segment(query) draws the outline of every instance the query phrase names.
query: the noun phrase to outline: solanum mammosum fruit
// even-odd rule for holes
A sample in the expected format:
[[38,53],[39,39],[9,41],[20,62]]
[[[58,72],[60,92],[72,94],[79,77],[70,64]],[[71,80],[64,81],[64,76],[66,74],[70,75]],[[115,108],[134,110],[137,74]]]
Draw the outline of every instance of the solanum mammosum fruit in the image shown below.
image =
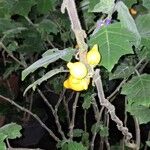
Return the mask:
[[88,88],[89,82],[90,84],[90,79],[89,78],[77,79],[70,75],[68,79],[64,81],[64,87],[70,89],[77,91],[87,90]]
[[95,66],[99,64],[97,63],[99,63],[101,58],[100,54],[98,50],[98,46],[96,43],[92,48],[87,54],[87,63],[92,66]]
[[88,72],[86,66],[81,62],[77,62],[73,63],[69,62],[67,65],[68,69],[69,67],[70,73],[74,78],[78,79],[82,79],[86,76]]

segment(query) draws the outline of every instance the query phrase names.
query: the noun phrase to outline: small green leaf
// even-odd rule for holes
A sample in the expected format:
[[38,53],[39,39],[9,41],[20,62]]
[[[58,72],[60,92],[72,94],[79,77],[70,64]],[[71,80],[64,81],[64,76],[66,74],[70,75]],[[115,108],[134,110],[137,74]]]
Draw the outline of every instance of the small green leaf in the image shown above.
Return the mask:
[[12,8],[12,14],[16,14],[24,16],[28,16],[28,15],[30,11],[32,6],[36,4],[35,0],[25,0],[27,1],[22,0],[19,0],[15,1],[15,2]]
[[100,125],[100,129],[99,133],[101,137],[108,137],[109,135],[109,131],[108,127],[104,126],[105,125]]
[[54,5],[55,7],[56,0],[37,0],[37,8],[39,12],[43,14],[48,13],[48,11],[53,10],[54,10]]
[[53,21],[48,19],[43,19],[45,20],[41,20],[43,21],[38,24],[36,24],[36,26],[39,31],[43,36],[44,33],[51,34],[49,33],[54,33],[56,35],[57,34],[59,30],[57,29],[56,24],[55,25]]
[[90,94],[89,96],[88,92],[84,97],[83,95],[84,101],[82,105],[83,109],[89,109],[92,103],[92,98]]
[[91,37],[90,42],[91,45],[93,45],[97,43],[99,46],[99,50],[102,57],[102,59],[100,63],[103,66],[110,72],[114,66],[118,61],[121,56],[127,54],[131,54],[133,53],[132,46],[131,42],[135,41],[135,35],[131,32],[121,25],[121,23],[115,23],[108,26],[103,26],[95,35]]
[[18,137],[21,137],[20,129],[21,131],[22,127],[21,126],[15,123],[11,123],[9,124],[8,124],[0,128],[0,133],[2,133],[8,136],[6,137],[9,139],[14,139]]
[[147,146],[150,147],[150,141],[146,141]]
[[83,133],[83,130],[81,129],[74,129],[73,132],[73,137],[81,137]]
[[23,95],[25,95],[27,91],[31,88],[35,91],[37,85],[39,85],[43,82],[47,80],[57,74],[61,72],[65,72],[67,71],[62,68],[62,67],[59,69],[54,69],[48,72],[43,76],[41,78],[37,80],[33,83],[28,86],[25,90]]
[[133,103],[138,106],[139,105],[149,107],[150,105],[150,87],[149,89],[150,81],[150,75],[146,74],[141,74],[143,75],[133,77],[130,81],[125,84],[124,85],[122,89],[121,94],[122,94],[126,95],[128,100],[130,103],[131,104]]
[[108,13],[108,14],[112,12],[115,4],[115,2],[114,4],[115,0],[90,0],[89,9],[90,12],[99,12]]
[[87,147],[89,147],[90,142],[89,141],[89,133],[87,132],[83,132],[81,142],[82,140],[82,144]]
[[74,142],[72,141],[68,143],[68,150],[87,150],[86,146],[85,148],[81,143]]
[[150,9],[150,1],[148,0],[143,0],[143,6],[147,8],[149,11]]

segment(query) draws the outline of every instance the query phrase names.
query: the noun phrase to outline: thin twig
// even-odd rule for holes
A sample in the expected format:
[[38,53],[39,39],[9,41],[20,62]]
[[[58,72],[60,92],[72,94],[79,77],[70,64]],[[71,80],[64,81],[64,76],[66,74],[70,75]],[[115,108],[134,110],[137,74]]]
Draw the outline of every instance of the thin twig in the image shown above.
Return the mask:
[[78,91],[76,94],[75,100],[73,104],[72,115],[72,117],[69,128],[70,129],[69,132],[70,140],[74,139],[73,138],[73,132],[75,120],[76,110],[79,97],[80,93]]
[[59,142],[61,140],[57,137],[56,136],[47,126],[46,126],[38,116],[27,109],[21,106],[12,100],[8,98],[1,95],[0,94],[0,98],[5,100],[18,108],[23,111],[28,113],[39,122],[42,127],[48,131],[48,132],[56,142]]
[[84,132],[87,132],[87,122],[86,124],[87,120],[86,122],[87,116],[86,118],[87,114],[87,110],[85,109],[84,109]]
[[[63,139],[67,139],[66,138],[63,131],[62,132],[62,127],[61,127],[57,113],[56,111],[55,113],[55,111],[51,104],[50,104],[45,96],[40,89],[37,89],[38,92],[44,101],[50,109],[52,112],[54,116],[55,120],[58,130],[61,135]],[[59,102],[61,99],[60,97]]]
[[0,46],[5,50],[3,51],[6,51],[10,57],[20,65],[24,67],[23,68],[27,67],[19,60],[15,57],[14,56],[7,48],[2,42],[0,42]]
[[137,146],[136,150],[139,150],[140,148],[141,139],[140,138],[140,128],[138,119],[134,116],[133,116],[135,127],[136,138],[136,142],[135,142]]

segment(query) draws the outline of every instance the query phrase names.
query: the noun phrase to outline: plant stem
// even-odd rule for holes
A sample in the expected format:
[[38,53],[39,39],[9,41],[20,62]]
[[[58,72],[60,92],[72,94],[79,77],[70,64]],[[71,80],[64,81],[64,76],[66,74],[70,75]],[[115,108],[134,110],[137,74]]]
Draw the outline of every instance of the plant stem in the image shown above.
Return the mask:
[[118,130],[120,130],[121,131],[124,136],[125,134],[125,141],[127,146],[130,147],[134,148],[138,146],[137,145],[133,143],[130,143],[130,139],[132,138],[132,134],[129,132],[127,127],[124,127],[122,122],[116,115],[115,111],[115,107],[106,99],[105,98],[105,97],[102,84],[101,77],[99,73],[101,71],[98,69],[96,69],[95,74],[93,79],[97,89],[98,93],[99,101],[101,105],[107,108],[112,120],[115,122],[116,122]]
[[87,36],[84,30],[82,29],[80,21],[77,13],[77,9],[75,3],[75,1],[73,0],[63,0],[63,2],[61,8],[61,12],[64,13],[65,13],[65,9],[67,9],[70,21],[71,21],[71,27],[75,35],[77,43],[79,47],[79,53],[80,61],[84,62],[86,65],[86,55],[88,47],[84,40],[86,37]]
[[5,50],[3,51],[6,51],[10,57],[24,68],[26,68],[26,66],[19,60],[15,57],[13,55],[2,42],[0,42],[0,46]]
[[5,100],[18,108],[23,111],[28,113],[39,122],[42,127],[48,131],[48,132],[56,142],[59,142],[61,140],[57,137],[56,136],[47,126],[46,126],[38,116],[27,109],[21,106],[12,100],[8,98],[1,95],[0,94],[0,98]]
[[75,100],[73,104],[72,114],[72,118],[69,126],[70,131],[69,132],[70,140],[74,139],[73,138],[73,132],[75,120],[76,110],[79,97],[80,93],[78,91],[76,94]]
[[[37,89],[38,92],[44,101],[50,109],[52,112],[54,116],[57,127],[59,132],[64,140],[66,139],[66,138],[63,131],[62,132],[62,127],[61,127],[57,113],[52,106],[48,101],[44,94],[42,93],[40,89]],[[61,101],[62,100],[61,96],[58,101]]]
[[139,123],[138,119],[134,116],[133,116],[135,127],[136,139],[136,143],[137,147],[136,150],[139,150],[140,148],[140,140],[141,142],[140,137],[140,130]]
[[84,132],[88,131],[87,130],[86,118],[87,114],[87,110],[85,108],[84,110]]

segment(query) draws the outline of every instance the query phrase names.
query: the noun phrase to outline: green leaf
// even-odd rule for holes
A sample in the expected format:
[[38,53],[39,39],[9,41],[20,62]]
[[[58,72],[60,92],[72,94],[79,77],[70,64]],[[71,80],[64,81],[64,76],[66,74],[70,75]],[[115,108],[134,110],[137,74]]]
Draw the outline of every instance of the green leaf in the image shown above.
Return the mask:
[[114,1],[116,0],[90,0],[89,7],[89,11],[92,12],[99,12],[108,13],[108,14],[112,12],[115,4]]
[[[135,102],[135,105],[134,103],[132,104],[129,102],[129,104],[127,104],[127,108],[126,108],[129,113],[137,118],[139,122],[139,124],[145,124],[149,122],[150,122],[150,116],[149,113],[150,115],[150,111],[149,107],[142,106],[139,104],[138,106]],[[130,101],[131,100],[127,100],[129,101]]]
[[137,0],[122,0],[130,9],[132,5],[137,3]]
[[122,94],[126,95],[129,102],[131,104],[133,103],[137,105],[140,105],[148,107],[150,106],[150,75],[146,74],[141,74],[143,75],[133,77],[132,79],[123,86],[121,94]]
[[61,72],[65,72],[67,71],[62,68],[62,67],[59,69],[54,69],[46,73],[44,76],[37,80],[33,83],[28,86],[25,90],[23,95],[25,95],[27,91],[31,88],[34,90],[35,90],[37,85],[39,85],[43,82],[47,80],[57,74]]
[[3,150],[7,150],[7,148],[5,144],[5,142],[0,142],[0,149]]
[[55,25],[53,21],[48,19],[43,19],[45,20],[41,20],[43,21],[38,24],[36,24],[37,28],[41,34],[48,33],[46,34],[54,33],[56,35],[58,32],[58,28],[57,30],[56,23]]
[[137,43],[135,43],[137,47],[138,47],[141,41],[141,39],[140,35],[138,31],[134,20],[129,12],[129,10],[126,6],[122,1],[119,1],[116,5],[116,7],[115,7],[118,12],[118,18],[120,19],[122,26],[126,28],[131,32],[134,34],[135,34],[135,42]]
[[129,31],[119,23],[115,23],[108,26],[103,26],[95,35],[91,37],[90,42],[91,45],[93,45],[97,43],[99,46],[99,50],[102,56],[102,61],[99,63],[103,66],[110,71],[111,71],[114,66],[118,61],[121,56],[127,54],[131,54],[133,53],[131,41],[133,42],[134,40],[134,35],[133,33]]
[[35,0],[25,0],[27,1],[23,0],[19,0],[15,1],[15,2],[12,9],[12,14],[16,14],[24,16],[28,16],[28,15],[30,11],[32,6],[36,4]]
[[0,10],[0,18],[10,18],[11,15],[10,14],[13,6],[15,2],[16,1],[10,0],[0,0],[0,7],[1,5]]
[[83,130],[81,129],[74,129],[73,132],[73,137],[81,137],[83,133]]
[[82,140],[82,143],[84,146],[89,147],[89,143],[90,145],[89,140],[89,133],[87,132],[83,132],[81,142]]
[[69,55],[70,57],[70,51],[72,50],[68,49],[60,50],[56,49],[52,49],[47,51],[43,54],[43,58],[42,58],[38,60],[30,66],[23,71],[22,74],[22,80],[24,80],[28,75],[36,70],[41,67],[47,67],[50,63],[54,62],[60,58],[64,59],[66,57]]
[[92,103],[92,101],[91,92],[87,92],[85,93],[87,94],[83,95],[84,101],[82,105],[83,109],[89,109]]
[[150,10],[150,1],[148,0],[143,0],[143,6]]
[[68,143],[68,150],[87,150],[86,146],[85,148],[81,143],[74,142],[72,141]]
[[11,123],[9,124],[8,124],[0,128],[0,133],[2,133],[8,136],[6,137],[9,139],[14,139],[18,137],[21,137],[20,129],[21,131],[22,127],[21,126],[15,123]]
[[108,127],[104,126],[105,125],[100,125],[100,129],[99,133],[101,137],[108,137],[109,135],[109,131]]
[[145,46],[150,49],[150,27],[149,29],[150,25],[150,12],[149,14],[139,15],[136,19],[136,24],[139,32],[141,36],[141,44]]
[[56,5],[54,5],[56,2],[56,0],[37,0],[37,8],[39,12],[43,14],[48,13],[48,11],[53,10],[54,10],[54,6]]
[[150,141],[146,141],[147,146],[150,147]]
[[122,62],[124,63],[119,64],[115,70],[115,71],[112,72],[114,73],[110,73],[109,78],[110,80],[115,79],[121,78],[122,79],[129,77],[134,71],[134,66],[131,65],[131,66],[126,63]]
[[23,39],[22,43],[18,49],[16,50],[19,52],[24,52],[22,53],[27,52],[25,53],[29,52],[31,55],[31,52],[37,52],[45,50],[44,45],[44,43],[39,32],[34,28],[31,28],[25,31],[22,31],[21,34],[20,33],[18,37],[22,39]]

